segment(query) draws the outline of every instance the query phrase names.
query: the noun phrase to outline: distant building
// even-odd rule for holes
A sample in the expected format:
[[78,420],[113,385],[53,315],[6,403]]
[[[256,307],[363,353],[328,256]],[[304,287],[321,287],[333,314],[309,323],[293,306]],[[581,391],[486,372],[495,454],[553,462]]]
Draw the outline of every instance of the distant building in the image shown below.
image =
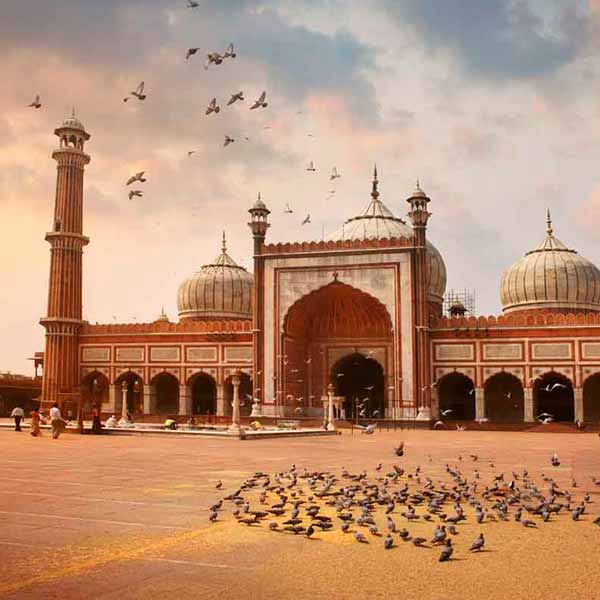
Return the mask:
[[397,217],[381,202],[376,171],[365,211],[347,220],[334,234],[321,241],[266,244],[269,210],[260,197],[249,210],[253,241],[254,275],[239,266],[227,252],[224,238],[220,254],[179,286],[177,297],[179,320],[171,323],[164,312],[152,323],[92,325],[82,320],[81,293],[83,272],[82,249],[90,241],[83,234],[83,171],[90,159],[83,149],[90,135],[73,115],[55,131],[61,143],[52,155],[59,162],[54,227],[46,236],[52,248],[47,316],[40,321],[46,329],[43,403],[70,402],[82,395],[87,404],[100,404],[105,412],[120,412],[124,401],[129,412],[144,414],[230,414],[233,386],[239,387],[243,413],[268,416],[321,415],[327,387],[334,384],[338,414],[347,416],[432,420],[448,409],[447,419],[486,419],[502,422],[532,421],[544,411],[563,421],[600,419],[600,270],[554,237],[549,214],[545,240],[506,271],[501,282],[502,315],[495,317],[464,316],[467,306],[451,306],[451,317],[443,314],[447,272],[441,254],[426,237],[430,200],[419,185],[408,198],[408,221]]

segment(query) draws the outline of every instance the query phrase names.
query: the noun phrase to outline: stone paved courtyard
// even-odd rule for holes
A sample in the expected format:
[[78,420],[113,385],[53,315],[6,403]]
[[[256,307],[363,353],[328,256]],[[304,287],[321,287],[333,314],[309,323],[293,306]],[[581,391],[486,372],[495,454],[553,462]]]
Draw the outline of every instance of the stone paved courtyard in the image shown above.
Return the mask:
[[[471,598],[600,599],[600,528],[591,525],[592,518],[600,514],[600,487],[593,486],[591,476],[600,477],[600,440],[596,434],[568,434],[416,431],[365,435],[350,434],[329,438],[249,441],[65,435],[58,440],[0,431],[0,598],[257,598],[347,598],[466,599]],[[594,497],[589,511],[578,524],[565,516],[536,530],[527,530],[515,523],[462,524],[455,540],[455,561],[438,564],[439,550],[419,549],[410,544],[385,552],[381,540],[364,546],[338,531],[319,533],[313,539],[269,532],[265,526],[249,528],[235,523],[227,508],[219,522],[209,525],[207,508],[222,495],[213,488],[220,478],[226,490],[233,490],[253,471],[278,472],[295,463],[301,468],[357,471],[402,462],[408,467],[421,464],[426,474],[442,477],[445,463],[458,464],[468,473],[474,468],[468,453],[479,454],[477,466],[485,479],[493,472],[488,462],[493,459],[496,472],[528,469],[534,477],[551,472],[559,483],[567,484],[573,475]],[[469,556],[468,547],[480,530],[486,533],[488,552]],[[395,460],[391,448],[402,438],[406,443],[406,457]],[[428,538],[435,525],[420,523],[409,527]],[[562,466],[553,469],[548,462],[551,452],[558,451]]]

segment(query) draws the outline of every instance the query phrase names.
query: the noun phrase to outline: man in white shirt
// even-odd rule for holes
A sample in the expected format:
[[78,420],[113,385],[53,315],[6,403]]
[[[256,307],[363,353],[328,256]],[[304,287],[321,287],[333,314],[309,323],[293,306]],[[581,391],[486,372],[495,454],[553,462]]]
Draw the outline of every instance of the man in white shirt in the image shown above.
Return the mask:
[[59,408],[57,403],[55,402],[50,410],[50,418],[52,430],[52,438],[57,440],[65,424],[65,422],[62,416]]
[[11,413],[11,417],[14,418],[15,426],[15,431],[22,431],[20,425],[22,418],[23,420],[24,414],[24,410],[20,407],[16,406]]

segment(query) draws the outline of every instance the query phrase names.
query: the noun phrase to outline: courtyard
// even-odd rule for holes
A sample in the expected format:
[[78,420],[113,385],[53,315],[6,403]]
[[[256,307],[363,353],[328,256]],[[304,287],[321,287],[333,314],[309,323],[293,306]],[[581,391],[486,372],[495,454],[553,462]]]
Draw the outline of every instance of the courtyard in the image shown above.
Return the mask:
[[[0,598],[257,598],[373,598],[466,599],[471,598],[600,599],[600,529],[591,523],[600,513],[600,486],[595,486],[591,477],[600,477],[600,440],[597,434],[569,434],[433,431],[378,432],[371,436],[349,433],[334,437],[255,441],[64,435],[55,442],[49,435],[36,439],[24,432],[0,431]],[[271,474],[288,470],[294,462],[299,470],[358,471],[365,469],[372,475],[380,462],[385,473],[398,463],[408,471],[421,464],[423,476],[446,478],[445,464],[458,465],[467,477],[477,468],[484,484],[496,474],[528,471],[545,493],[542,474],[552,475],[559,486],[570,487],[573,478],[578,482],[577,494],[591,493],[589,508],[578,523],[565,514],[531,531],[514,522],[476,524],[471,517],[460,526],[455,541],[454,561],[438,563],[439,550],[400,544],[388,552],[379,538],[363,545],[338,530],[318,532],[311,538],[269,531],[266,525],[247,527],[236,523],[226,502],[216,523],[208,523],[209,507],[258,470]],[[482,530],[486,536],[486,552],[469,554],[469,545]],[[423,522],[408,527],[429,539],[434,525]],[[406,456],[397,459],[392,448],[402,439],[406,443]],[[555,469],[549,464],[552,452],[557,452],[562,463]],[[224,482],[221,491],[214,489],[218,481]],[[405,525],[401,516],[394,515],[399,525]]]

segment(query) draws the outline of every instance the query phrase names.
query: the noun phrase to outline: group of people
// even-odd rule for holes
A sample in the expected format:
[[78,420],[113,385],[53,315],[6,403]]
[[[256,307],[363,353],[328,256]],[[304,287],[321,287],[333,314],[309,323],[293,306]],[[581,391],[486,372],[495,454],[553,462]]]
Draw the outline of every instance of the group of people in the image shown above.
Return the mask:
[[[30,434],[34,437],[42,436],[41,425],[50,422],[53,439],[58,439],[67,422],[62,416],[59,406],[55,402],[50,410],[48,419],[41,410],[34,409],[29,413],[30,419]],[[21,423],[26,415],[22,407],[15,407],[11,413],[11,417],[15,420],[15,431],[22,432]]]

